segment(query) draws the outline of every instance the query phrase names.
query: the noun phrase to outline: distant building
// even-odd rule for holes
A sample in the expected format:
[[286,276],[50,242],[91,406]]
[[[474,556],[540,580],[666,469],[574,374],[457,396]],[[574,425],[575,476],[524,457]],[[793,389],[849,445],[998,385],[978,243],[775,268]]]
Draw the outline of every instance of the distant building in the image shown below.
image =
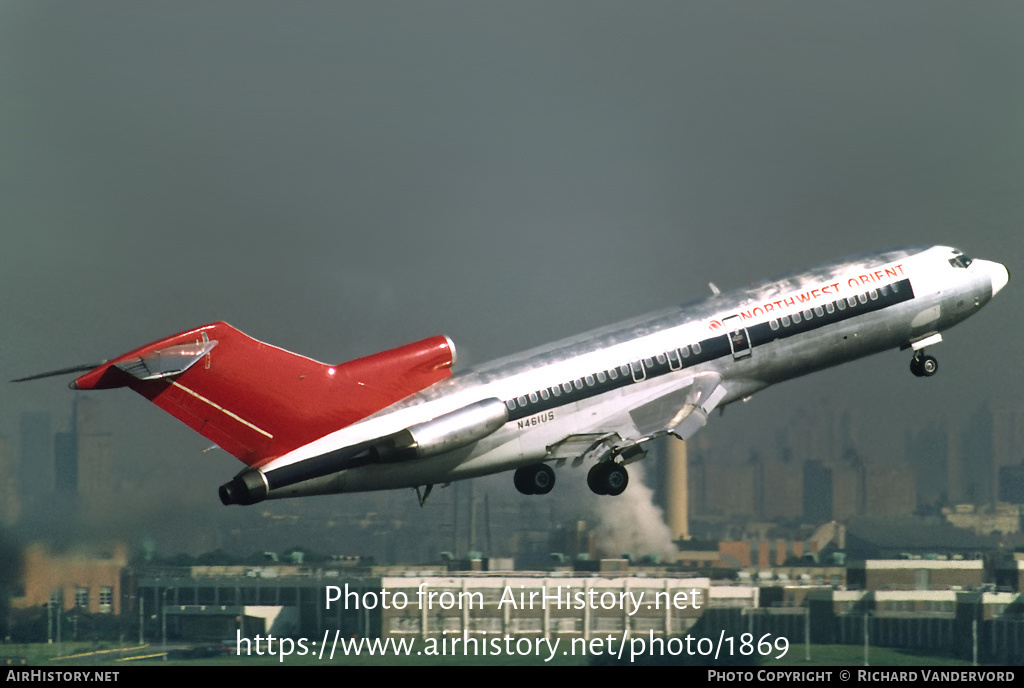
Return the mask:
[[985,582],[985,572],[983,560],[945,560],[909,559],[907,560],[872,560],[853,562],[848,566],[848,579],[849,585],[868,590],[928,590],[979,589]]
[[12,599],[13,608],[39,607],[50,602],[60,605],[65,611],[77,608],[93,613],[120,613],[121,589],[122,574],[128,563],[127,548],[122,544],[113,545],[111,552],[104,554],[81,552],[53,553],[43,544],[33,544],[24,551],[23,594]]
[[22,516],[26,519],[32,519],[47,510],[53,487],[53,438],[50,414],[43,412],[26,412],[21,414],[20,423],[20,446],[18,466],[18,488],[22,506]]

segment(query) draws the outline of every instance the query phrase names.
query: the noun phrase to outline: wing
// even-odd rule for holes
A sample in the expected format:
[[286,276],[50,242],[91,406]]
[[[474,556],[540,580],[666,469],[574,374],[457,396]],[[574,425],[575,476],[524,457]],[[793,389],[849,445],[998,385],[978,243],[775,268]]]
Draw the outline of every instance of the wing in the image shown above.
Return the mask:
[[691,437],[706,424],[708,415],[717,405],[726,394],[720,374],[710,372],[695,375],[689,385],[664,394],[633,409],[629,414],[635,428],[641,436],[649,437],[665,434],[672,434],[684,440]]
[[688,439],[704,426],[710,413],[726,395],[720,374],[710,372],[694,375],[681,386],[677,386],[650,399],[629,411],[627,419],[608,430],[570,435],[547,447],[545,460],[572,461],[574,467],[591,457],[601,461],[621,456],[625,464],[643,458],[642,444],[656,437],[670,434],[684,440]]

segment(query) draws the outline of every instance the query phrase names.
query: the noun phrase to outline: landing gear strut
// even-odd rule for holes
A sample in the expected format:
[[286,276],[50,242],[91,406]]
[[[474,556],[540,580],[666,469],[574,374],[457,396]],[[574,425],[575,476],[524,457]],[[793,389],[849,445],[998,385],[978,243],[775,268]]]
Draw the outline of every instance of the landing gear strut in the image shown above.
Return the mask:
[[514,483],[516,488],[520,493],[529,495],[536,494],[548,494],[552,489],[555,482],[555,473],[547,464],[537,464],[517,469],[514,474]]
[[923,349],[915,352],[910,364],[910,369],[913,374],[918,377],[929,377],[935,374],[938,369],[938,364],[935,358],[924,354]]
[[626,488],[628,484],[628,473],[623,466],[612,461],[605,461],[597,464],[590,469],[587,479],[588,486],[594,494],[615,496],[620,495]]

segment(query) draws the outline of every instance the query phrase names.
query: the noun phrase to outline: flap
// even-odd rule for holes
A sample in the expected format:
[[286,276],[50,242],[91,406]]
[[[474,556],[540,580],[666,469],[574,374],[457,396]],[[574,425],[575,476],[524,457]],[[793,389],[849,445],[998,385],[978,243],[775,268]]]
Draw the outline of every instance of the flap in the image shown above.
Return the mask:
[[721,375],[717,373],[702,373],[693,377],[689,385],[669,392],[630,411],[630,417],[641,436],[650,437],[658,434],[671,433],[683,439],[688,439],[706,424],[707,416],[725,395],[726,391],[721,382]]

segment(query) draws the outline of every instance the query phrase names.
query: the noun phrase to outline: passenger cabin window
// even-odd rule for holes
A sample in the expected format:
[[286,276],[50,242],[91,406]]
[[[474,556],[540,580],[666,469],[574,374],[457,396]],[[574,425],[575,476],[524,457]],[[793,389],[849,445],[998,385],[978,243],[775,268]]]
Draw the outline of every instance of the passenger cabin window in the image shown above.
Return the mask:
[[607,380],[606,375],[603,371],[599,371],[597,374],[597,379],[599,383],[603,383]]
[[822,317],[824,314],[823,308],[820,306],[814,307],[814,311],[817,316]]
[[545,400],[545,401],[549,399],[549,393],[547,388],[544,389],[540,391],[540,395],[541,399]]
[[799,312],[795,312],[797,313],[792,314],[792,321],[795,325],[796,324],[800,323],[802,320],[801,314]]
[[791,322],[791,320],[789,316],[783,316],[781,320],[784,327],[786,327],[790,326]]
[[779,324],[777,320],[773,319],[774,320],[771,320],[769,324],[771,329],[774,331],[779,329]]
[[825,305],[825,310],[827,313],[832,314],[835,310],[835,305],[831,302],[826,304]]
[[536,392],[529,394],[529,399],[531,403],[537,403],[538,399],[538,396]]
[[693,351],[695,355],[699,355],[702,351],[700,343],[694,343],[696,344],[692,345]]
[[865,304],[867,302],[867,298],[866,294],[859,294],[857,298],[861,304]]

